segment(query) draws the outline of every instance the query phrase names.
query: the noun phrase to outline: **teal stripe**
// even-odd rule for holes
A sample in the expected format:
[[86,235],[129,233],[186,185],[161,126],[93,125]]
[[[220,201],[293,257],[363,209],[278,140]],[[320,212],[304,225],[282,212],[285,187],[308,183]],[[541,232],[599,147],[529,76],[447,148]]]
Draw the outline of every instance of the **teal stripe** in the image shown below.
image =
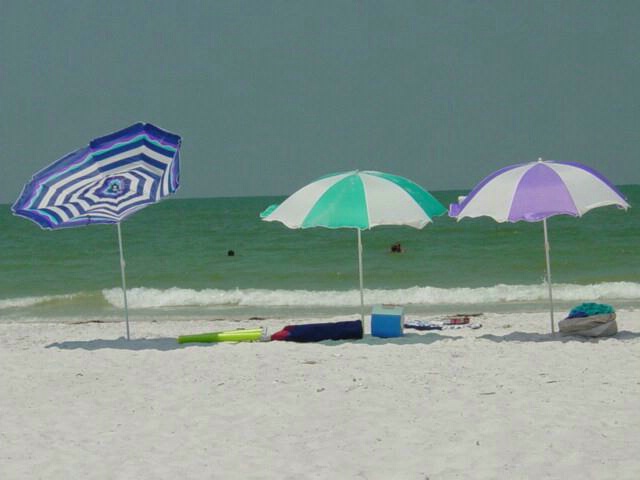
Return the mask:
[[365,229],[369,227],[368,216],[364,193],[364,186],[358,175],[352,174],[337,182],[332,186],[320,197],[303,222],[302,228],[308,228],[320,226],[330,228],[356,228]]
[[369,174],[389,181],[397,185],[401,188],[406,191],[423,210],[427,215],[430,218],[443,215],[447,210],[437,199],[424,189],[415,183],[403,177],[402,177],[380,172],[366,172]]
[[277,209],[280,205],[281,204],[273,204],[269,206],[264,210],[259,215],[260,218],[264,218],[267,217]]

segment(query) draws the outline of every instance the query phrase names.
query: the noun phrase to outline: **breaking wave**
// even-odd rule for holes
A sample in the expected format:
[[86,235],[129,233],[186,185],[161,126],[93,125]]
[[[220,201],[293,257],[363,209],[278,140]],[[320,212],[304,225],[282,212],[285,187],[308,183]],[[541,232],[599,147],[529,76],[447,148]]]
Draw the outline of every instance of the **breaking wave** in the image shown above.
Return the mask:
[[[337,291],[243,289],[224,290],[220,289],[207,289],[199,290],[174,287],[167,289],[143,288],[134,288],[127,291],[129,307],[136,308],[241,306],[247,307],[286,306],[314,307],[331,306],[337,307],[360,305],[359,290]],[[366,304],[389,303],[408,305],[473,305],[547,301],[548,291],[546,284],[530,285],[508,285],[500,284],[491,287],[469,288],[453,288],[415,287],[403,289],[365,289],[364,293]],[[640,300],[640,283],[628,282],[610,282],[590,285],[562,284],[553,285],[553,294],[554,300],[571,302],[625,300]],[[123,298],[121,289],[114,288],[102,291],[107,302],[115,307],[123,307]]]

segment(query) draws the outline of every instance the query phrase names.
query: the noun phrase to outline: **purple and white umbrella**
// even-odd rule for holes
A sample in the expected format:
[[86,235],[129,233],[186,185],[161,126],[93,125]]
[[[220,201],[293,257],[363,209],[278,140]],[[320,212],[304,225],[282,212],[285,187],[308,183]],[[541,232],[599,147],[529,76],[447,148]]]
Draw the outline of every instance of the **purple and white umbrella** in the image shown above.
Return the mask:
[[36,173],[24,187],[21,194],[12,207],[13,214],[30,219],[44,229],[55,229],[94,224],[117,224],[127,339],[130,339],[123,252],[120,223],[128,216],[176,191],[179,186],[179,152],[182,137],[147,123],[138,123],[126,128],[91,141],[89,145],[72,152]]
[[604,206],[615,205],[626,210],[629,206],[624,196],[601,174],[595,170],[579,163],[572,162],[540,161],[508,166],[489,175],[483,180],[465,197],[460,199],[459,203],[450,205],[449,215],[459,220],[466,217],[488,216],[499,222],[516,222],[522,220],[529,222],[543,221],[544,237],[552,332],[555,333],[548,236],[546,218],[562,214],[579,217],[591,209]]

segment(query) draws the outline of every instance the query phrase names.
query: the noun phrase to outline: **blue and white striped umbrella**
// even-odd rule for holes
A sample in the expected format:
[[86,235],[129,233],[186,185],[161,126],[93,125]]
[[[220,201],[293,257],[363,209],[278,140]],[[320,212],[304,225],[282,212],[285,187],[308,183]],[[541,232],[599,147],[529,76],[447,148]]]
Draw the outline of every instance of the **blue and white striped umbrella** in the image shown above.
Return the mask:
[[119,223],[129,215],[176,191],[179,185],[179,149],[182,141],[179,136],[149,124],[139,123],[92,141],[89,145],[69,154],[35,174],[11,209],[15,214],[30,219],[46,229],[70,227],[95,223]]
[[32,220],[45,230],[94,224],[117,224],[127,335],[129,339],[129,328],[123,253],[120,223],[128,216],[176,191],[179,186],[179,151],[181,144],[181,137],[148,123],[137,123],[124,129],[91,141],[89,145],[69,154],[36,173],[24,187],[20,196],[11,208],[14,214]]

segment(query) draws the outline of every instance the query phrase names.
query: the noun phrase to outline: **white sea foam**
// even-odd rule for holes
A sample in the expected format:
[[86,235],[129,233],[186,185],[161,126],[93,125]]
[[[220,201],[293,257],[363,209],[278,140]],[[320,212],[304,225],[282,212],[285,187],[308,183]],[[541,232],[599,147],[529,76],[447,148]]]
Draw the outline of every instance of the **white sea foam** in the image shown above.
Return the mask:
[[75,295],[54,295],[52,296],[21,297],[16,298],[0,299],[0,309],[19,308],[24,308],[39,305],[46,303],[60,301],[64,301],[73,298]]
[[[207,307],[212,306],[304,306],[308,307],[337,306],[356,306],[360,304],[359,290],[339,291],[275,290],[257,289],[237,289],[229,290],[213,289],[195,290],[174,287],[169,289],[135,288],[127,291],[129,307],[135,308],[183,307],[192,306]],[[548,294],[547,285],[506,285],[502,284],[490,287],[470,288],[455,288],[415,287],[404,289],[365,289],[365,300],[368,304],[383,303],[394,303],[406,305],[472,305],[546,301]],[[625,300],[636,300],[640,298],[640,283],[628,282],[611,282],[591,285],[559,284],[553,286],[553,296],[555,300],[571,302]],[[123,307],[123,298],[121,289],[103,290],[104,298],[115,307]]]

